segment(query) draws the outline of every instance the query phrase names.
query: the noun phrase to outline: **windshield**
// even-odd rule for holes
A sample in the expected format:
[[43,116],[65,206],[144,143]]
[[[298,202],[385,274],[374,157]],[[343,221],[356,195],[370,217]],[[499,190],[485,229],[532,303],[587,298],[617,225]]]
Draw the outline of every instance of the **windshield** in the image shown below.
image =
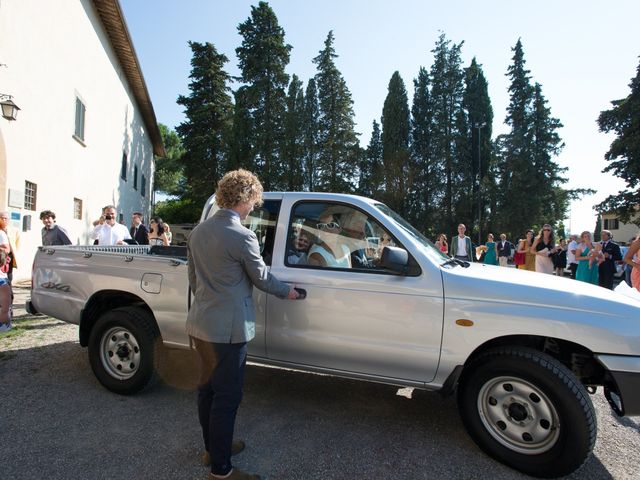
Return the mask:
[[393,221],[400,228],[420,245],[429,258],[439,264],[449,259],[449,257],[444,254],[427,238],[402,217],[387,206],[378,202],[374,206]]

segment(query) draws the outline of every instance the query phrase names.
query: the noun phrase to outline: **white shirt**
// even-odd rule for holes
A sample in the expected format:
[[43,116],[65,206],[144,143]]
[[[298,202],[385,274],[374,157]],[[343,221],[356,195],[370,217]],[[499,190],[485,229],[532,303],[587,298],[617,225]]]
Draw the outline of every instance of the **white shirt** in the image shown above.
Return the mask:
[[460,236],[457,236],[458,247],[456,255],[459,256],[467,256],[469,252],[466,252],[466,237],[460,238]]
[[92,234],[92,239],[97,239],[99,245],[116,245],[125,239],[132,239],[126,226],[116,223],[112,226],[105,224],[96,226]]
[[567,260],[568,264],[577,263],[575,255],[576,254],[571,252],[576,251],[578,247],[577,241],[574,240],[569,243],[567,251]]

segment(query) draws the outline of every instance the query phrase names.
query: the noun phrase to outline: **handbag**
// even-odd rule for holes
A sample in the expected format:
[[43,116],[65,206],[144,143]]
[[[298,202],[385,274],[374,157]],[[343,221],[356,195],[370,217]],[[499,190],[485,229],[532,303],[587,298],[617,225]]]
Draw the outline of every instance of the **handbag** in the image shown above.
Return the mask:
[[525,263],[525,253],[523,252],[516,252],[514,255],[514,264],[517,265],[524,265]]
[[0,271],[3,273],[8,273],[10,269],[12,260],[12,256],[3,251],[2,250],[0,254]]

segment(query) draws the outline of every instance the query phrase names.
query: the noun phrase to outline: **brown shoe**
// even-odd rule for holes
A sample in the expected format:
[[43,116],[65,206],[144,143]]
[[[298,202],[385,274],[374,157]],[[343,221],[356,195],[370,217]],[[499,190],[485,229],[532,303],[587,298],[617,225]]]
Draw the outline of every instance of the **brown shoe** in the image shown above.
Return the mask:
[[223,478],[226,480],[259,480],[262,478],[258,475],[250,474],[239,469],[234,467],[230,474],[225,477],[214,476],[211,472],[209,475],[209,480],[217,480]]
[[[241,440],[237,440],[232,442],[231,455],[234,456],[242,452],[245,448],[245,442]],[[209,466],[211,463],[209,452],[205,451],[202,456],[201,463],[205,466]]]

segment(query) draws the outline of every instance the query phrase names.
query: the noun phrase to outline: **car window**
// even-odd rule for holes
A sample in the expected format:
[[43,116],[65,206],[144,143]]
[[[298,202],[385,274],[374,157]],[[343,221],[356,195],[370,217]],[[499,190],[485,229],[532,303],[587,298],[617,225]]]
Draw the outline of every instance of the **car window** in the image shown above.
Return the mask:
[[375,272],[386,272],[378,264],[383,249],[387,246],[398,246],[398,241],[374,219],[365,213],[349,205],[325,202],[299,202],[293,207],[288,234],[285,264],[292,267],[361,270]]
[[253,231],[256,235],[260,247],[260,251],[265,264],[271,265],[276,228],[280,206],[280,200],[268,200],[260,207],[256,207],[242,222],[243,225]]

